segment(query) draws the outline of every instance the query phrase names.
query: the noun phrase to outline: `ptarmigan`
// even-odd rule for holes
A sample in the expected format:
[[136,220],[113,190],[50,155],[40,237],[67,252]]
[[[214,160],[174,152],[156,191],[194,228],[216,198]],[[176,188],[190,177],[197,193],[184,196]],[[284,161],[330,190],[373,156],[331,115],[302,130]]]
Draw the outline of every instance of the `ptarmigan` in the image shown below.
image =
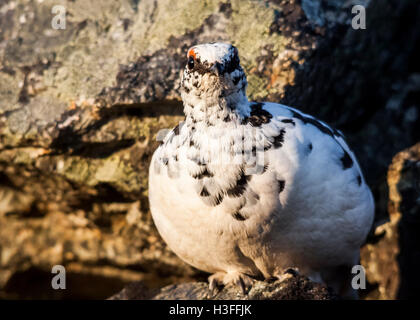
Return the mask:
[[247,81],[235,47],[224,43],[211,43],[194,46],[188,51],[187,62],[182,78],[182,96],[186,118],[168,134],[153,156],[149,173],[149,196],[151,212],[159,233],[177,255],[192,266],[213,274],[209,279],[211,289],[222,284],[234,283],[247,288],[254,277],[267,278],[280,276],[286,267],[295,267],[315,281],[323,281],[339,292],[349,294],[352,266],[359,263],[359,251],[371,227],[374,213],[373,198],[354,155],[345,142],[341,133],[313,117],[288,106],[272,103],[249,102],[246,95]]

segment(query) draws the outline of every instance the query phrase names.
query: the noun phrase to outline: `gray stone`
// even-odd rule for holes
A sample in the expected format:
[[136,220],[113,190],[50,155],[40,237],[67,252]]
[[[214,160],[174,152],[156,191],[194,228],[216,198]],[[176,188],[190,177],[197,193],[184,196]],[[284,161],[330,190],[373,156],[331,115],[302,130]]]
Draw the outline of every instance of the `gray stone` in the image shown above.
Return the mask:
[[290,270],[282,275],[281,279],[270,281],[256,281],[248,292],[244,294],[239,287],[231,285],[225,287],[216,292],[210,292],[208,282],[184,283],[167,286],[158,290],[149,290],[140,282],[131,284],[109,299],[114,300],[135,300],[139,299],[168,300],[334,300],[338,298],[335,294],[328,290],[325,286],[311,281],[307,278],[298,274],[295,270]]
[[[148,208],[147,173],[151,156],[158,143],[156,136],[160,129],[171,128],[183,119],[179,88],[179,74],[185,62],[186,49],[194,43],[221,40],[230,42],[238,47],[242,63],[248,76],[250,99],[280,102],[298,107],[328,122],[343,131],[359,159],[366,177],[376,196],[377,214],[376,227],[388,219],[388,199],[386,177],[388,165],[395,154],[419,141],[419,99],[420,79],[415,68],[419,54],[420,29],[415,27],[420,19],[419,3],[407,0],[371,0],[367,9],[367,30],[360,31],[350,29],[352,1],[218,1],[194,2],[193,15],[190,1],[164,0],[160,1],[62,1],[67,11],[66,30],[51,29],[52,7],[57,1],[11,0],[0,3],[0,297],[24,297],[30,294],[16,284],[50,274],[52,264],[63,264],[72,271],[68,275],[81,283],[79,275],[95,275],[95,285],[114,279],[101,296],[92,291],[82,297],[106,297],[105,292],[133,281],[142,281],[153,289],[172,283],[202,280],[203,274],[182,262],[166,246],[153,225]],[[411,190],[404,195],[410,205],[415,201]],[[41,294],[40,288],[33,296]]]

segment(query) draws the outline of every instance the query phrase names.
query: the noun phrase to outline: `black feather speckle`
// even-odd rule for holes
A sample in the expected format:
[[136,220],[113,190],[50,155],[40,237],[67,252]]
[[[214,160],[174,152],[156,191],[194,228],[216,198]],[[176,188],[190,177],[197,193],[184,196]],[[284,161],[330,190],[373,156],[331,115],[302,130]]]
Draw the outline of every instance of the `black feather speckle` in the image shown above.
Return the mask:
[[311,152],[313,150],[313,146],[312,143],[310,143],[308,144],[308,148]]
[[215,198],[215,204],[216,206],[220,204],[223,200],[223,194],[218,194]]
[[345,170],[351,168],[353,165],[353,161],[348,153],[348,152],[343,149],[344,154],[343,155],[340,159],[342,166],[343,170]]
[[274,148],[279,148],[283,145],[284,139],[285,130],[283,129],[281,129],[279,135],[274,137],[274,139],[273,144]]
[[256,102],[251,104],[251,110],[250,115],[242,120],[242,124],[246,124],[250,123],[252,126],[257,127],[261,126],[262,124],[266,124],[270,122],[272,117],[272,114],[262,108],[265,105],[262,103],[258,103]]
[[205,186],[204,186],[201,192],[200,191],[200,196],[202,197],[206,197],[210,196],[209,192],[208,191]]
[[237,212],[232,215],[234,219],[238,220],[239,221],[243,221],[247,219],[241,214],[242,213]]
[[263,169],[261,173],[262,174],[266,172],[269,166],[268,164],[267,164],[263,166]]
[[295,123],[293,119],[282,119],[281,122],[285,123],[289,123],[293,125],[294,127],[295,125]]
[[293,110],[289,110],[292,112],[293,116],[294,117],[300,120],[305,124],[309,123],[317,128],[322,132],[334,138],[334,131],[330,128],[324,125],[319,121],[313,118],[307,117]]
[[195,179],[204,179],[202,178],[207,177],[209,178],[214,176],[213,173],[209,172],[206,166],[204,170],[204,171],[198,174],[195,174],[191,176]]
[[278,192],[280,193],[284,190],[285,186],[285,181],[283,180],[278,180]]
[[240,178],[237,180],[236,185],[232,188],[227,190],[227,195],[231,197],[238,197],[242,195],[246,189],[247,183],[251,177],[246,175],[245,174],[242,170]]

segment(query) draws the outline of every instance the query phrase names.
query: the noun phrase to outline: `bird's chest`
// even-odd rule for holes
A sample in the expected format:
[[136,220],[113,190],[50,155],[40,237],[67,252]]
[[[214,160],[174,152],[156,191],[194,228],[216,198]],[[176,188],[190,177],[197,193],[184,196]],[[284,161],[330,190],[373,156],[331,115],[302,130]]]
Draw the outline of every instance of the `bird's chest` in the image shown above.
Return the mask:
[[[150,170],[150,185],[149,190],[152,213],[159,231],[166,241],[177,254],[192,263],[190,259],[200,259],[202,253],[212,252],[216,257],[222,257],[224,262],[235,257],[239,245],[245,241],[256,243],[262,243],[260,239],[268,234],[271,227],[270,223],[274,210],[278,205],[278,196],[268,186],[276,183],[274,175],[265,171],[264,164],[259,168],[255,167],[257,163],[248,163],[242,159],[234,159],[237,155],[244,156],[242,147],[238,148],[236,152],[226,144],[221,143],[218,147],[214,141],[210,140],[206,142],[199,141],[180,143],[176,149],[171,145],[163,147],[155,153]],[[207,260],[204,255],[199,263],[201,269]],[[252,175],[250,171],[260,172]],[[203,143],[208,143],[206,148]]]
[[[271,198],[271,190],[263,190],[258,185],[263,183],[257,175],[248,174],[245,165],[237,164],[227,159],[225,164],[218,162],[210,161],[205,162],[202,158],[197,157],[186,149],[178,151],[176,155],[162,161],[156,158],[152,161],[151,192],[158,194],[160,207],[164,207],[169,214],[178,217],[183,217],[183,223],[191,218],[190,224],[201,219],[205,220],[209,218],[214,225],[216,216],[218,221],[226,220],[230,222],[247,220],[252,214],[259,211],[258,204]],[[269,184],[275,177],[267,172],[264,176],[264,182]],[[223,154],[218,155],[223,159]],[[265,170],[263,165],[260,170]],[[271,200],[276,203],[276,198]],[[232,154],[226,156],[230,158]]]
[[[270,204],[262,206],[259,199],[268,199],[270,195],[252,193],[250,186],[240,185],[233,183],[228,189],[229,193],[217,191],[224,189],[224,185],[218,182],[220,176],[218,171],[213,172],[213,177],[203,177],[197,178],[191,177],[186,169],[181,169],[178,178],[171,178],[165,174],[152,176],[150,183],[150,200],[153,217],[160,234],[173,251],[184,260],[196,267],[209,272],[216,272],[220,270],[225,270],[233,265],[245,267],[247,263],[243,261],[243,254],[239,248],[254,248],[258,250],[264,241],[262,241],[270,232],[272,226],[268,217],[275,206],[275,200]],[[243,271],[251,274],[256,270],[248,269]],[[233,170],[226,167],[226,171]]]
[[259,142],[250,137],[246,137],[243,131],[231,131],[226,130],[212,134],[202,134],[189,131],[174,136],[156,151],[151,165],[152,187],[159,193],[162,202],[173,208],[178,207],[195,212],[195,216],[201,212],[207,214],[219,212],[244,222],[248,217],[250,208],[256,206],[261,200],[261,196],[265,199],[269,198],[269,193],[264,190],[263,186],[271,183],[275,176],[267,171],[267,160],[264,148],[264,142]]

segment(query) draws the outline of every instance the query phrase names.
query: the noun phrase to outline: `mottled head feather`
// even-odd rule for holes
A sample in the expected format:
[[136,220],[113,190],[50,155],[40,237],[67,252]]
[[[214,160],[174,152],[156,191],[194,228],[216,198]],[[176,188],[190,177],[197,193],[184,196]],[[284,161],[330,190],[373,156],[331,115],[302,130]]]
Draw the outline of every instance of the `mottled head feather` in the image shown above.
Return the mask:
[[187,52],[187,62],[182,77],[182,96],[186,114],[191,115],[198,120],[206,118],[212,118],[211,115],[217,114],[216,118],[221,119],[229,119],[228,113],[233,111],[238,114],[245,113],[245,110],[240,110],[242,106],[247,105],[246,91],[247,83],[245,74],[241,66],[237,48],[230,44],[222,43],[221,42],[196,45],[190,48]]
[[237,64],[236,67],[240,66],[239,65],[239,61],[238,52],[237,48],[230,44],[222,43],[208,43],[191,47],[188,51],[187,58],[191,57],[200,63],[216,67],[224,66],[229,65],[233,62]]

